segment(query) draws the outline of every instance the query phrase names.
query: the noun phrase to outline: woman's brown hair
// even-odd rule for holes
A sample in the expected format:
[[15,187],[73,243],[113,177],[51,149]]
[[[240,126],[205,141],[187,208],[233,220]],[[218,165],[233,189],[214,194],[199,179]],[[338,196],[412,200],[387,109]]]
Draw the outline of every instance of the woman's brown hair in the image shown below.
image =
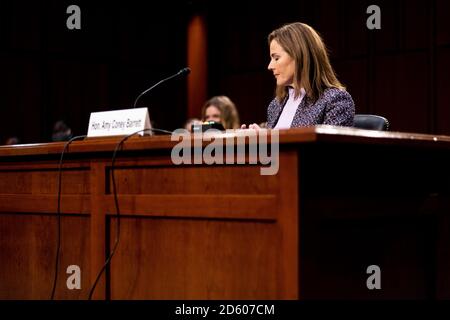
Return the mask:
[[[295,96],[299,97],[301,88],[304,88],[307,96],[315,100],[323,93],[325,89],[332,87],[344,90],[346,89],[339,81],[330,63],[326,47],[320,35],[311,27],[303,23],[294,23],[285,25],[275,30],[269,34],[268,39],[269,46],[274,39],[295,61],[296,67],[294,73],[294,82]],[[278,86],[276,90],[276,97],[280,102],[287,96],[287,88],[283,86]]]
[[218,108],[220,112],[221,122],[225,129],[239,129],[240,125],[239,115],[235,105],[227,96],[215,96],[208,100],[204,105],[202,109],[202,121],[206,120],[205,119],[206,113],[206,109],[210,106],[214,106]]

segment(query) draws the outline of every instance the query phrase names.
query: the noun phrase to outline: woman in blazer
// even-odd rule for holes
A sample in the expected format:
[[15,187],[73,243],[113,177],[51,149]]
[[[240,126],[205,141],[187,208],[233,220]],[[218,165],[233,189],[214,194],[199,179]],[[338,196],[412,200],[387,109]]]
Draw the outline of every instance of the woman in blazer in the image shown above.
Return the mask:
[[[326,48],[319,34],[311,27],[303,23],[298,22],[285,25],[271,32],[268,37],[271,58],[268,68],[273,74],[276,80],[276,96],[268,106],[267,115],[267,128],[282,129],[323,124],[342,126],[353,126],[355,107],[351,96],[339,81],[330,63]],[[249,129],[259,129],[258,124],[250,124]],[[246,129],[246,124],[241,127]]]

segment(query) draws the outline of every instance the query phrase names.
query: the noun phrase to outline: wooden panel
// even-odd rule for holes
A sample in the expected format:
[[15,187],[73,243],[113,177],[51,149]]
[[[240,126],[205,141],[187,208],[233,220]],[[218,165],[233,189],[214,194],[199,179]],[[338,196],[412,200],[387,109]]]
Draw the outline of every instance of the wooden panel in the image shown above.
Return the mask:
[[207,82],[208,60],[204,57],[208,55],[207,28],[205,18],[203,15],[194,15],[189,22],[187,30],[188,37],[187,42],[187,63],[191,69],[191,73],[187,80],[188,82],[187,88],[188,92],[187,97],[187,118],[200,118],[203,105],[208,99],[207,88],[208,80]]
[[[430,218],[425,217],[419,218],[410,214],[407,219],[398,219],[391,217],[384,219],[365,219],[361,217],[357,219],[340,221],[336,219],[327,221],[311,218],[302,221],[309,226],[303,229],[302,256],[302,272],[304,298],[315,299],[423,299],[432,294],[433,278],[432,264],[434,259],[433,254],[432,231],[435,226]],[[381,269],[381,290],[368,290],[366,283],[368,277],[367,268],[372,265],[378,265]],[[323,212],[311,208],[310,215],[320,216]],[[359,214],[363,212],[365,208],[360,208]],[[329,207],[327,211],[332,211],[333,207]]]
[[450,48],[439,48],[437,55],[437,65],[436,69],[437,75],[437,86],[436,90],[437,96],[437,112],[436,116],[437,126],[437,133],[442,134],[450,134],[450,98],[449,94],[450,82],[449,74],[450,70]]
[[[435,228],[447,229],[439,224],[436,215],[448,215],[450,187],[450,169],[446,164],[450,159],[448,154],[432,153],[411,148],[379,148],[375,146],[348,147],[359,150],[351,155],[352,151],[344,146],[337,148],[327,144],[321,150],[314,148],[309,153],[305,150],[301,168],[303,189],[300,194],[301,204],[300,227],[301,278],[300,285],[308,298],[359,299],[392,299],[405,298],[420,299],[434,296],[436,271],[436,242],[438,238],[443,255],[438,259],[448,267],[448,260],[445,256],[444,244],[448,237],[445,232],[437,236]],[[367,275],[366,270],[369,265],[377,265],[381,268],[382,290],[368,290],[366,286]],[[326,156],[338,152],[350,157],[336,157],[333,161],[333,167],[340,170],[305,170],[311,163],[322,169],[330,163]],[[448,283],[440,265],[441,277]],[[339,187],[334,183],[327,183],[323,181],[339,181]],[[444,286],[440,284],[443,295]],[[356,174],[352,179],[347,177]]]
[[[401,11],[400,0],[391,1],[387,0],[383,0],[381,1],[377,1],[377,3],[373,3],[380,7],[381,13],[381,30],[373,30],[369,31],[370,35],[374,37],[375,50],[377,53],[396,52],[400,49],[401,45],[400,41],[401,37],[400,36],[401,21],[400,19]],[[365,14],[366,19],[370,15]],[[368,2],[366,7],[371,4],[373,4]]]
[[280,255],[279,259],[281,272],[278,274],[281,287],[281,296],[278,298],[289,299],[296,299],[303,298],[302,293],[300,290],[301,284],[299,274],[301,270],[301,260],[299,223],[300,215],[305,213],[300,211],[300,205],[302,200],[299,199],[300,185],[299,179],[303,173],[299,172],[299,161],[301,164],[302,159],[295,150],[285,150],[280,156],[280,183],[282,186],[279,191],[279,205],[277,209],[278,224],[282,234],[280,248]]
[[429,49],[432,32],[431,12],[433,4],[433,1],[429,1],[425,2],[420,0],[409,0],[405,2],[401,2],[401,10],[403,18],[402,31],[403,33],[402,38],[405,49]]
[[[127,196],[118,196],[120,212],[127,215],[160,216],[208,218],[247,219],[260,219],[271,220],[275,219],[277,212],[274,211],[278,203],[275,195],[260,195],[256,196],[236,195],[217,195],[213,196],[200,194],[198,195],[156,195],[147,196],[143,195]],[[108,213],[116,213],[116,208],[114,202],[113,196],[108,196],[103,199],[104,205]]]
[[341,42],[342,38],[339,36],[343,33],[342,29],[343,25],[340,22],[343,17],[340,10],[340,2],[337,0],[323,0],[321,1],[316,1],[318,15],[317,16],[317,30],[321,35],[329,51],[332,58],[337,58],[341,56]]
[[342,7],[341,12],[343,12],[346,19],[342,21],[344,26],[344,30],[341,36],[343,37],[343,53],[348,57],[364,55],[368,53],[368,31],[366,25],[366,21],[367,15],[365,14],[367,6],[364,2],[358,1],[346,1],[341,3]]
[[13,8],[13,3],[5,3],[3,9],[0,13],[0,39],[4,40],[0,42],[0,50],[3,51],[10,46],[10,40],[11,42],[9,30],[7,29],[12,23],[12,21],[13,17],[11,16],[12,6]]
[[[422,132],[427,132],[428,106],[428,82],[426,76],[428,72],[428,56],[425,52],[415,54],[401,54],[389,56],[381,56],[376,58],[375,77],[374,106],[374,113],[387,117],[391,125],[391,131]],[[405,83],[407,83],[406,87],[400,90]]]
[[[112,261],[111,272],[111,299],[272,299],[281,298],[283,294],[277,284],[277,275],[281,274],[278,268],[280,233],[274,224],[251,222],[229,222],[205,220],[188,220],[143,219],[121,218],[121,238],[117,253]],[[114,218],[111,224],[111,247],[114,242],[116,222]]]
[[[56,238],[56,217],[44,215],[26,215],[1,213],[0,218],[0,260],[2,265],[0,275],[0,299],[50,299],[53,284],[57,243]],[[89,228],[89,219],[78,216],[76,217],[62,217],[61,250],[57,287],[55,299],[86,299],[89,288],[89,266],[88,262],[89,242],[88,232]],[[66,285],[67,277],[66,270],[69,265],[78,265],[81,269],[81,290],[69,290]]]
[[[110,109],[130,106],[138,93],[165,76],[165,72],[175,72],[186,65],[186,58],[182,53],[186,52],[186,21],[190,12],[186,10],[187,4],[173,5],[169,3],[155,11],[154,4],[147,2],[116,6],[110,3],[83,3],[81,7],[81,30],[68,30],[66,24],[68,3],[53,1],[39,1],[41,2],[4,4],[0,21],[1,55],[3,63],[0,68],[3,75],[0,85],[3,89],[0,99],[1,119],[7,119],[0,134],[1,143],[6,136],[18,135],[23,143],[50,141],[52,125],[56,118],[66,118],[76,134],[85,134],[90,112],[100,108]],[[166,116],[155,108],[160,126],[166,128],[182,126],[186,84],[178,78],[179,91],[169,87],[167,94],[173,94],[171,102],[173,117]],[[153,95],[152,106],[166,106],[167,95]],[[160,46],[154,46],[141,39],[158,28],[165,31],[153,34],[153,39]],[[124,68],[135,68],[138,79],[135,74],[126,72]],[[125,88],[130,81],[129,91]]]
[[47,12],[45,16],[46,28],[52,31],[45,34],[49,37],[46,42],[47,50],[50,54],[60,57],[71,55],[74,57],[107,56],[113,54],[113,49],[117,46],[116,31],[114,27],[116,15],[114,5],[105,5],[105,3],[100,2],[96,4],[92,3],[72,3],[79,5],[81,10],[81,30],[69,30],[66,26],[66,19],[71,15],[66,13],[69,3],[57,1],[49,1],[42,4]]
[[[0,212],[22,212],[27,213],[31,212],[36,213],[54,213],[57,209],[57,195],[37,195],[33,194],[29,195],[11,194],[6,194],[0,195]],[[90,199],[88,195],[65,195],[61,197],[61,213],[79,214],[87,214],[90,210]]]
[[[0,118],[5,119],[0,130],[0,144],[4,144],[4,139],[11,136],[17,136],[20,140],[20,144],[29,141],[36,141],[41,125],[40,120],[41,116],[39,103],[42,99],[43,93],[43,84],[41,83],[42,71],[39,67],[39,60],[35,57],[29,57],[18,55],[11,56],[2,56],[0,63],[0,67],[3,75],[0,80],[0,86],[2,89],[2,94],[0,94]],[[30,105],[37,107],[33,108],[29,108]]]
[[[48,112],[46,116],[50,120],[48,124],[49,139],[44,141],[50,141],[52,127],[56,121],[62,119],[72,128],[75,135],[80,134],[86,134],[89,121],[89,116],[90,112],[97,111],[99,107],[107,104],[106,96],[108,88],[107,69],[107,65],[100,63],[87,63],[84,61],[76,61],[54,60],[49,62],[47,71],[48,75],[48,84],[49,88],[54,94],[49,98],[49,102],[52,106],[51,112]],[[72,110],[78,110],[77,115],[73,116]],[[84,128],[76,130],[73,128]]]
[[[90,194],[89,185],[89,175],[90,173],[88,169],[81,170],[77,169],[70,169],[72,170],[63,169],[61,183],[61,194]],[[32,182],[32,189],[34,194],[57,194],[58,190],[58,185],[59,173],[57,170],[50,171],[31,172]]]
[[31,194],[32,188],[32,176],[30,173],[17,171],[0,171],[0,193],[5,194],[11,193],[22,194]]
[[[56,194],[58,190],[58,184],[59,174],[58,169],[44,170],[39,171],[35,169],[22,168],[21,171],[18,166],[16,170],[4,170],[0,171],[0,194]],[[63,169],[62,175],[61,194],[89,194],[89,173],[88,169]]]
[[[181,194],[185,195],[202,193],[206,195],[217,194],[273,194],[277,192],[279,185],[277,176],[262,176],[260,173],[260,166],[236,165],[224,165],[222,166],[169,166],[118,168],[114,170],[117,192],[119,194]],[[108,193],[112,193],[112,182],[110,182]]]
[[[259,69],[255,72],[249,72],[242,74],[224,75],[221,79],[219,85],[219,91],[227,94],[235,103],[239,113],[240,119],[242,124],[259,123],[267,121],[267,107],[274,96],[275,88],[275,83],[274,78],[271,73],[266,69],[270,59],[266,59],[261,65]],[[256,95],[248,95],[248,84],[252,82],[252,89],[261,94]],[[265,46],[264,49],[268,57],[269,51]],[[251,105],[251,109],[247,107]]]
[[[227,94],[236,101],[246,123],[264,119],[268,99],[273,93],[272,79],[266,74],[267,56],[266,36],[274,28],[284,23],[299,20],[310,23],[322,33],[334,56],[345,59],[367,56],[373,43],[377,53],[395,53],[401,50],[430,50],[435,35],[438,46],[450,45],[449,10],[448,0],[419,1],[381,0],[377,2],[382,11],[382,29],[369,32],[365,26],[367,17],[366,10],[371,1],[321,1],[317,4],[310,1],[289,0],[284,3],[289,10],[275,10],[270,6],[261,6],[256,1],[225,5],[208,1],[184,1],[181,5],[164,4],[162,10],[153,10],[152,2],[136,5],[103,5],[96,3],[83,3],[82,31],[66,30],[66,4],[53,1],[39,4],[27,4],[25,13],[20,4],[5,4],[0,21],[2,57],[1,69],[4,76],[0,83],[4,93],[0,96],[1,114],[1,118],[12,119],[4,124],[1,139],[12,134],[21,136],[23,142],[49,141],[53,118],[68,116],[76,134],[85,133],[89,111],[129,107],[137,94],[172,72],[186,65],[186,57],[179,52],[186,52],[186,25],[193,8],[208,13],[209,51],[208,59],[211,63],[208,95]],[[169,86],[161,87],[142,103],[150,103],[152,117],[160,127],[173,128],[181,126],[185,119],[186,84],[181,78]],[[160,45],[155,47],[142,39],[155,28],[165,31],[153,35],[153,41]],[[171,96],[171,117],[166,114],[167,96]],[[406,82],[395,85],[397,91],[408,90]],[[411,131],[423,131],[420,124],[411,123]],[[430,25],[436,26],[436,34],[429,33]],[[16,122],[26,111],[28,117],[23,121]],[[254,15],[255,6],[263,12]],[[374,87],[374,83],[368,82],[367,87]],[[68,110],[79,110],[70,115]],[[258,92],[254,96],[247,92]]]
[[[11,47],[15,49],[39,51],[42,47],[43,39],[44,8],[42,4],[38,2],[27,3],[26,6],[20,2],[14,3],[10,15],[14,18],[10,20],[12,22],[10,27],[12,32],[15,36],[11,38]],[[25,6],[27,10],[23,10]]]
[[438,45],[450,45],[450,2],[447,0],[436,0],[436,18],[435,25],[436,23],[437,41]]
[[447,271],[450,270],[450,246],[448,245],[450,242],[450,216],[446,213],[450,212],[450,195],[447,195],[446,203],[445,205],[446,209],[443,214],[438,215],[437,224],[436,228],[439,235],[437,238],[437,250],[436,248],[437,259],[436,263],[437,267],[436,274],[436,297],[439,299],[450,299],[450,273]]
[[368,67],[368,63],[366,57],[361,59],[356,59],[340,61],[336,62],[334,65],[339,80],[346,86],[348,91],[352,96],[355,103],[356,113],[370,113],[369,89],[367,84],[369,83]]
[[[105,202],[103,197],[105,188],[105,168],[103,163],[99,162],[93,162],[91,166],[92,170],[92,174],[90,178],[90,182],[92,190],[90,202],[91,211],[90,230],[91,247],[90,254],[90,262],[91,270],[95,270],[91,274],[90,281],[92,285],[95,283],[97,277],[105,262],[106,249],[107,245],[106,234],[107,234],[106,229],[107,229],[105,216]],[[99,280],[96,288],[92,295],[92,299],[104,299],[107,297],[106,286],[106,275],[104,272]]]
[[[237,196],[235,200],[230,200],[225,212],[221,203],[229,197],[225,194],[215,198],[207,195],[198,196],[197,212],[205,211],[205,216],[213,220],[202,218],[192,210],[183,219],[145,218],[121,217],[121,244],[111,266],[111,299],[118,299],[294,299],[299,297],[298,286],[298,223],[297,180],[291,178],[297,176],[297,153],[283,153],[280,159],[280,173],[278,177],[283,186],[283,190],[276,190],[278,199],[269,203],[264,202],[262,195]],[[184,206],[171,200],[162,205],[159,212],[167,212],[170,217],[177,217],[176,213],[190,208],[194,195],[185,195],[186,200]],[[116,217],[111,217],[110,237],[112,246],[115,240]],[[225,178],[234,181],[232,174],[227,174]],[[134,212],[139,211],[138,206],[130,206]],[[124,204],[125,196],[120,196],[120,203]],[[257,184],[259,178],[255,175],[252,180]],[[231,221],[222,221],[224,217],[234,219]],[[237,170],[241,167],[231,166],[232,170]],[[201,170],[198,175],[208,173]],[[252,218],[246,222],[241,219]]]

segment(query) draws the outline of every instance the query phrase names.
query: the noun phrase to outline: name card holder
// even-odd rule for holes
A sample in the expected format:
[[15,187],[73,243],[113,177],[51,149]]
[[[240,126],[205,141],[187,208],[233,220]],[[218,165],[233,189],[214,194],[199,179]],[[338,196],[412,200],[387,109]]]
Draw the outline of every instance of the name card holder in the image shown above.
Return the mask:
[[[148,110],[147,108],[136,108],[132,109],[126,109],[91,113],[90,117],[87,137],[123,136],[131,134],[140,130],[151,129],[151,125]],[[139,132],[139,135],[152,135],[151,130]]]

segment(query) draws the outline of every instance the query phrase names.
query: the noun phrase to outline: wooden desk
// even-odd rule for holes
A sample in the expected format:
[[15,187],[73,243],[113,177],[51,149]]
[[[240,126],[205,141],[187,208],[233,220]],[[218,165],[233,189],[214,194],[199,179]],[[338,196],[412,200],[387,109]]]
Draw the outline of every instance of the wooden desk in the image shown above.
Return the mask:
[[[93,297],[99,299],[296,299],[319,298],[450,298],[450,204],[450,137],[400,133],[387,133],[324,126],[280,131],[279,173],[271,176],[260,175],[260,165],[173,165],[170,156],[171,148],[177,143],[163,136],[137,138],[127,141],[118,156],[115,172],[120,210],[120,245]],[[56,222],[58,163],[64,143],[0,146],[0,299],[50,299],[55,261],[57,226]],[[65,157],[62,187],[62,228],[61,257],[56,299],[87,299],[90,288],[114,242],[117,219],[111,184],[111,155],[119,139],[112,138],[72,142]],[[368,265],[380,265],[382,290],[368,290],[366,285]],[[81,267],[81,290],[68,290],[66,269],[70,264]]]

